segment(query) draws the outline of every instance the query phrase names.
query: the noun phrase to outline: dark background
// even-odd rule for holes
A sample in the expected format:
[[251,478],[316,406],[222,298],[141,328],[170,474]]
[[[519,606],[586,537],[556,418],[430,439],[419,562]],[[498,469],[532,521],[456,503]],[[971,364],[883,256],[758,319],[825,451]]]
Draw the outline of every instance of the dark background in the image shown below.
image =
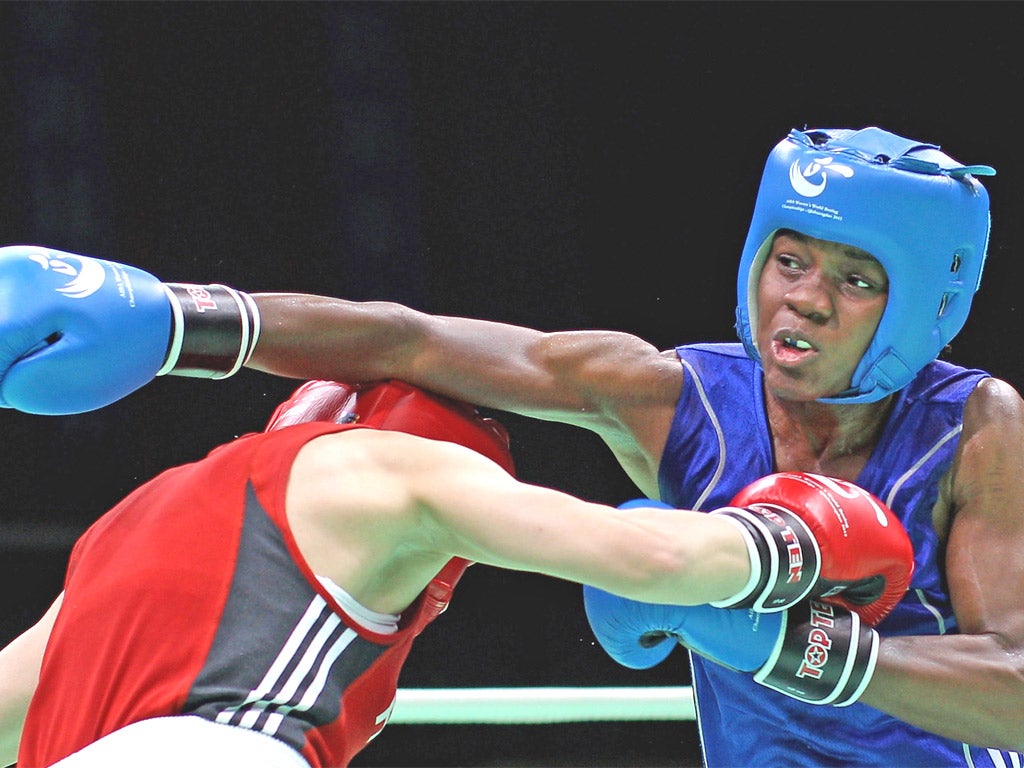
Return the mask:
[[[971,318],[951,357],[1024,385],[1024,361],[1016,349],[1020,328],[1021,76],[1024,63],[1016,3],[739,3],[78,3],[0,3],[0,243],[34,243],[134,264],[168,281],[225,282],[247,291],[294,290],[363,299],[394,299],[431,312],[468,315],[549,328],[614,328],[634,332],[660,347],[700,340],[732,340],[735,271],[764,157],[790,127],[879,126],[938,144],[963,162],[992,164],[1000,174],[985,182],[992,196],[994,226],[987,272]],[[197,458],[216,444],[258,427],[295,384],[245,370],[227,382],[162,379],[103,411],[59,419],[0,412],[4,465],[0,519],[0,641],[10,639],[37,618],[59,588],[70,544],[85,527],[127,491],[169,465]],[[478,567],[467,573],[451,609],[417,642],[402,681],[406,687],[676,685],[690,682],[682,653],[644,674],[616,667],[591,641],[575,585]],[[392,726],[359,757],[358,765],[698,765],[693,723],[624,724],[527,727]],[[637,493],[598,440],[580,430],[508,416],[522,479],[617,504]]]

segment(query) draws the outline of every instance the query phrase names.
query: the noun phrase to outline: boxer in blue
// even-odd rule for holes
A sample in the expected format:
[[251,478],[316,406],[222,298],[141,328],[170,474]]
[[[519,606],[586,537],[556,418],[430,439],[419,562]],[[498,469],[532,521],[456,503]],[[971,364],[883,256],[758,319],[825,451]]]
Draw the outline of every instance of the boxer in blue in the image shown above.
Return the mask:
[[[232,320],[197,344],[210,315],[149,275],[139,280],[154,287],[151,316],[142,317],[149,293],[126,312],[136,345],[147,354],[124,360],[122,333],[94,331],[88,323],[90,297],[55,296],[58,287],[78,294],[79,264],[68,258],[69,273],[0,269],[0,296],[15,295],[0,314],[0,396],[7,405],[31,412],[59,413],[98,407],[125,395],[160,371],[228,374],[240,364],[284,376],[368,380],[396,378],[480,405],[584,427],[600,434],[643,495],[681,508],[713,510],[755,479],[774,472],[809,472],[854,482],[888,503],[911,535],[917,566],[909,591],[878,628],[869,664],[850,663],[863,677],[852,689],[836,679],[824,687],[777,680],[776,643],[821,656],[821,610],[805,602],[769,621],[737,609],[655,607],[588,589],[586,607],[600,642],[616,659],[635,666],[654,664],[679,641],[691,648],[702,744],[708,765],[1019,765],[1024,742],[1018,715],[1024,705],[1024,518],[1017,509],[1024,492],[1024,402],[1010,383],[937,359],[965,322],[985,264],[989,231],[988,196],[979,180],[993,169],[960,163],[934,145],[870,128],[792,131],[768,158],[738,274],[737,344],[696,345],[661,351],[630,334],[590,330],[552,333],[472,319],[430,316],[398,305],[289,294],[230,295],[221,287],[183,289],[229,299],[218,311]],[[73,375],[62,356],[87,372]]]

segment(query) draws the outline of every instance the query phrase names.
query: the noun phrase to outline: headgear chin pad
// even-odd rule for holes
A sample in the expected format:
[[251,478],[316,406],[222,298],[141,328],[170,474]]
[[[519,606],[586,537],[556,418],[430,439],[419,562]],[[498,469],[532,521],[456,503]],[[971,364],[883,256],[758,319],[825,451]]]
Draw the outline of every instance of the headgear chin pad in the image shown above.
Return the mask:
[[938,146],[908,139],[874,127],[859,129],[794,130],[773,149],[766,163],[738,272],[737,332],[751,358],[760,360],[756,345],[757,285],[776,231],[788,229],[813,238],[846,244],[867,251],[881,263],[890,281],[887,304],[874,337],[853,374],[849,389],[820,401],[834,403],[876,402],[907,385],[963,327],[982,277],[990,228],[988,193],[975,177],[996,174],[990,166],[965,166],[942,152]]
[[392,380],[358,384],[348,384],[334,381],[314,380],[301,385],[289,399],[279,405],[271,417],[264,431],[270,431],[302,423],[323,421],[341,424],[356,423],[365,427],[403,432],[431,439],[456,443],[469,448],[492,460],[514,475],[514,466],[509,447],[509,435],[500,423],[493,419],[484,417],[471,405],[428,392],[403,382]]

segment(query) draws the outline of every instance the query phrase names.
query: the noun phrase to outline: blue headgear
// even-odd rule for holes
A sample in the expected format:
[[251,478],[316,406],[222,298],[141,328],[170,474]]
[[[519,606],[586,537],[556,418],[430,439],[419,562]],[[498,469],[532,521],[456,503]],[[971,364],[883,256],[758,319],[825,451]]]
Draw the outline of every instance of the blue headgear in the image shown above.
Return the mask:
[[860,130],[838,129],[794,130],[774,148],[767,161],[739,268],[736,329],[750,357],[760,360],[755,341],[757,284],[776,231],[787,228],[811,237],[855,246],[873,255],[885,269],[890,283],[887,304],[876,333],[852,377],[851,388],[821,402],[848,403],[877,401],[907,385],[963,327],[980,280],[986,255],[990,221],[987,191],[973,176],[996,174],[989,166],[964,166],[940,151],[938,146],[907,139],[871,126]]

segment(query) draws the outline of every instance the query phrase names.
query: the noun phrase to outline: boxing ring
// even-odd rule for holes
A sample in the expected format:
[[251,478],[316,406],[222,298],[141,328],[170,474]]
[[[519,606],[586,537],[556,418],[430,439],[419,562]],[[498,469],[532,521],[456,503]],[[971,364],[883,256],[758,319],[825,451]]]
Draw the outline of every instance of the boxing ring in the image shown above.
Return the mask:
[[399,688],[390,724],[542,724],[605,721],[691,721],[696,718],[692,690],[690,686],[658,686],[654,687],[548,687],[447,689],[443,688]]

